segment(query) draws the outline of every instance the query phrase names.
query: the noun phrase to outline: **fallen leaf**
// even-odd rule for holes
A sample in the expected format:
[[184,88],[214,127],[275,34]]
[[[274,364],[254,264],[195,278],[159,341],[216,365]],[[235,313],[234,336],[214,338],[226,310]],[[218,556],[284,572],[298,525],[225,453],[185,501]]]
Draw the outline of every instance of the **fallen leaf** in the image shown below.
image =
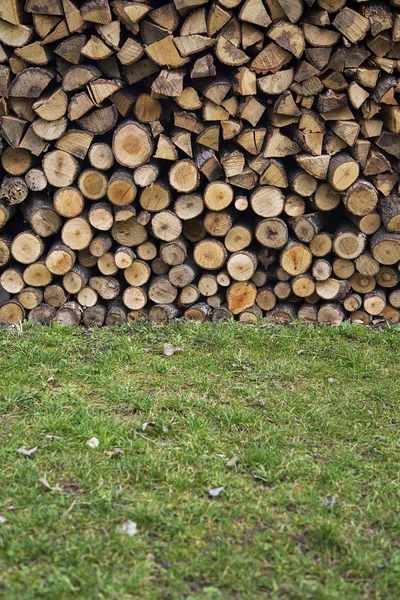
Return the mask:
[[164,343],[163,350],[163,351],[164,356],[171,356],[177,352],[179,351],[183,351],[183,348],[181,347],[174,347],[172,344],[168,343]]
[[58,484],[52,487],[49,483],[46,477],[46,475],[43,476],[45,477],[39,478],[39,480],[43,486],[50,491],[63,491],[61,487]]
[[217,498],[225,488],[225,486],[221,486],[221,487],[214,488],[210,488],[208,489],[208,493],[210,498]]
[[96,448],[99,446],[100,442],[98,438],[96,437],[92,437],[87,441],[87,445],[92,448]]
[[154,422],[146,422],[142,424],[142,431],[146,431],[146,429],[154,427],[157,424]]
[[2,524],[6,522],[7,520],[5,517],[1,516],[0,517],[0,524]]
[[129,520],[122,524],[121,529],[122,533],[131,536],[135,535],[137,532],[137,525],[134,521]]
[[41,478],[39,478],[39,482],[42,483],[42,484],[46,489],[51,491],[52,489],[52,488],[49,483],[45,475]]
[[33,455],[38,449],[38,447],[35,447],[29,450],[25,449],[25,447],[20,447],[22,448],[17,449],[17,453],[19,453],[26,457],[31,458]]
[[226,466],[228,467],[232,467],[236,466],[239,461],[239,457],[238,456],[234,456],[226,462]]
[[106,452],[106,455],[110,457],[110,458],[114,457],[123,456],[124,454],[124,450],[120,448],[116,447],[118,448],[115,448]]

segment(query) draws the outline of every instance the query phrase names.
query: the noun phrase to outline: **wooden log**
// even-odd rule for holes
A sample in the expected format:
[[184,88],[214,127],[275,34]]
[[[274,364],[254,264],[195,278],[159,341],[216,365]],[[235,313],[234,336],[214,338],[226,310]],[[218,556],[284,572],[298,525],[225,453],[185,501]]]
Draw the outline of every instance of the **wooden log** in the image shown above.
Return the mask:
[[308,247],[303,244],[290,240],[289,240],[282,250],[280,256],[280,265],[286,272],[293,276],[295,276],[306,272],[310,267],[312,260],[312,254]]
[[363,301],[363,305],[364,309],[369,315],[374,316],[378,316],[383,311],[386,306],[386,293],[382,290],[375,290],[365,294]]
[[328,178],[330,183],[335,190],[342,192],[346,190],[355,182],[359,175],[360,169],[359,165],[351,156],[346,153],[339,153],[332,157],[330,163],[328,173]]
[[369,214],[376,208],[378,201],[378,193],[371,183],[364,179],[360,179],[349,188],[343,198],[343,202],[347,210],[353,214],[361,217]]
[[247,281],[243,282],[237,281],[228,286],[227,295],[228,309],[234,316],[240,313],[244,310],[251,307],[255,302],[257,295],[257,290],[253,283]]
[[319,309],[317,318],[319,323],[323,323],[333,325],[339,325],[343,322],[345,318],[345,314],[340,304],[330,303],[324,303]]
[[29,190],[27,185],[25,181],[22,177],[15,177],[7,176],[3,178],[0,189],[0,198],[4,200],[9,205],[14,205],[19,204],[25,201],[28,195]]
[[82,320],[83,312],[81,306],[75,301],[68,301],[62,306],[58,309],[55,315],[52,320],[53,322],[63,326],[75,326],[79,324]]
[[49,200],[45,197],[41,195],[37,195],[32,197],[29,202],[25,202],[21,208],[21,211],[25,221],[29,223],[33,231],[42,238],[45,238],[55,234],[61,227],[62,222],[60,217]]
[[374,258],[382,265],[392,265],[398,263],[400,260],[400,234],[396,233],[388,233],[384,228],[380,228],[371,238],[371,251]]
[[117,162],[122,165],[129,168],[136,168],[142,165],[148,161],[153,151],[153,146],[149,132],[144,125],[128,120],[120,125],[115,131],[113,136],[112,147],[114,156]]
[[364,251],[366,244],[366,236],[351,225],[344,225],[336,231],[333,242],[333,250],[339,257],[349,259],[355,259]]
[[105,306],[98,304],[98,305],[91,307],[86,308],[83,312],[83,322],[86,327],[91,327],[95,326],[100,327],[104,325],[107,310]]
[[193,255],[193,259],[200,268],[207,270],[216,270],[220,268],[225,264],[227,256],[226,250],[222,243],[215,239],[211,238],[208,238],[197,243],[194,248]]

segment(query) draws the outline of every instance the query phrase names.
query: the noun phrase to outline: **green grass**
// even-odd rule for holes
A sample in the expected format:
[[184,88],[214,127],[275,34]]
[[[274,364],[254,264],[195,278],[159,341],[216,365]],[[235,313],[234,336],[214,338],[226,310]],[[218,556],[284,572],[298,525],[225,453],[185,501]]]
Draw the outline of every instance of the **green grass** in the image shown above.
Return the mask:
[[[0,596],[6,600],[34,600],[143,599],[148,600],[369,599],[396,600],[400,595],[399,408],[400,328],[392,327],[380,332],[360,327],[324,328],[247,327],[232,323],[219,325],[188,323],[157,328],[148,326],[91,332],[83,329],[31,328],[0,330],[0,514],[7,522],[0,524]],[[121,525],[129,519],[137,523],[138,533],[132,538],[121,532]],[[166,358],[162,352],[164,341],[183,347],[183,351]],[[22,446],[39,448],[30,460],[16,452]],[[209,499],[207,489],[226,486],[219,498]],[[94,435],[101,443],[93,450],[85,442]],[[48,491],[39,480],[45,475],[53,491]],[[225,465],[233,457],[239,457],[235,466]]]

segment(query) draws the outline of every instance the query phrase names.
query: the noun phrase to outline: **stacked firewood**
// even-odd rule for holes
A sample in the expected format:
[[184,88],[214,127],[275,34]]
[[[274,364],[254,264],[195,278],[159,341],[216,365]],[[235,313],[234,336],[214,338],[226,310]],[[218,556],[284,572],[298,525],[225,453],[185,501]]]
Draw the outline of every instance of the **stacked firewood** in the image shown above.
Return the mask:
[[234,317],[247,322],[269,315],[288,320],[296,316],[312,322],[341,323],[345,318],[366,324],[376,317],[400,321],[400,105],[400,0],[135,0],[0,0],[0,157],[2,172],[0,191],[0,323],[32,322],[98,325],[148,319],[163,322],[176,317],[217,321]]

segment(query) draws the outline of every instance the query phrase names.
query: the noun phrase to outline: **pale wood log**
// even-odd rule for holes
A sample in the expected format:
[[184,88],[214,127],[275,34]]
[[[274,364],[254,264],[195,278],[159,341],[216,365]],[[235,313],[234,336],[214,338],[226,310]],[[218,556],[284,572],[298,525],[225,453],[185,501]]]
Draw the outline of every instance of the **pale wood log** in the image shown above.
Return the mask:
[[159,304],[152,307],[149,312],[149,317],[150,321],[153,321],[157,323],[166,323],[179,316],[179,310],[174,305],[166,303],[168,304]]
[[318,312],[318,322],[333,325],[339,325],[343,322],[345,318],[345,314],[340,304],[326,303],[321,306]]
[[87,307],[83,312],[83,322],[86,327],[91,327],[96,326],[100,327],[104,325],[106,315],[107,311],[106,307],[100,304],[92,307]]
[[153,146],[150,134],[144,125],[128,120],[120,125],[114,132],[112,146],[114,156],[118,163],[129,168],[136,168],[148,161],[153,151]]
[[64,289],[61,285],[57,284],[47,285],[44,290],[44,299],[46,304],[54,308],[60,308],[64,304],[65,304],[67,300],[67,296]]
[[83,313],[82,309],[78,302],[74,301],[69,301],[59,308],[53,318],[53,322],[63,326],[76,326],[80,323],[82,319]]
[[32,164],[32,155],[27,149],[21,148],[11,148],[9,145],[3,152],[1,156],[1,163],[3,168],[9,175],[14,176],[20,176],[24,174],[31,168]]
[[80,290],[77,295],[77,300],[81,306],[85,309],[89,307],[93,307],[97,304],[98,300],[98,296],[97,292],[90,287],[86,286]]
[[400,278],[400,274],[398,269],[387,266],[381,266],[378,272],[375,276],[376,281],[379,286],[385,288],[391,288],[397,286],[399,282]]
[[25,202],[21,207],[21,211],[25,221],[29,223],[33,231],[42,238],[48,237],[56,233],[61,228],[62,222],[60,216],[53,207],[52,203],[45,197],[40,195],[36,195],[31,198],[29,202]]
[[70,271],[74,265],[76,260],[76,253],[68,246],[59,242],[55,242],[49,249],[46,259],[46,266],[49,272],[55,275],[63,275]]
[[280,253],[280,264],[283,269],[291,275],[294,276],[304,273],[309,269],[312,261],[312,254],[308,247],[303,244],[291,240],[290,239]]
[[345,224],[336,231],[333,242],[333,250],[339,257],[347,259],[355,259],[364,251],[367,239],[365,235],[350,224]]
[[332,267],[333,272],[339,279],[350,279],[355,272],[355,266],[354,262],[348,259],[344,258],[336,258],[333,260]]
[[82,215],[68,220],[64,224],[61,231],[61,238],[63,243],[73,250],[81,250],[88,247],[93,237],[93,231],[91,226],[86,217]]
[[11,294],[18,294],[25,286],[25,282],[23,277],[23,273],[21,268],[17,266],[13,266],[8,268],[3,271],[0,277],[0,284],[2,289]]
[[384,265],[392,265],[398,263],[400,260],[400,234],[387,232],[384,228],[380,228],[371,238],[371,251],[374,258],[380,263]]
[[212,238],[208,238],[197,243],[194,248],[193,255],[194,260],[199,267],[206,270],[215,270],[221,268],[224,264],[227,257],[227,253],[225,248],[221,242]]

